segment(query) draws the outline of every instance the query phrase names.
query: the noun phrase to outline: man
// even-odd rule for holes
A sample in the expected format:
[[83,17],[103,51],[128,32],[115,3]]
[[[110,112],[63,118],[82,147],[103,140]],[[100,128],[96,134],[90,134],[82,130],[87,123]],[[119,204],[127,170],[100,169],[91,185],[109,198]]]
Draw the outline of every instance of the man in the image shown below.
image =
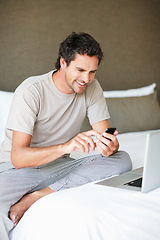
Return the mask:
[[[35,201],[44,196],[58,190],[73,187],[104,178],[116,174],[131,170],[131,162],[127,153],[118,151],[119,144],[116,135],[118,134],[117,130],[113,135],[104,133],[105,129],[109,127],[108,119],[109,115],[105,100],[103,96],[103,92],[98,82],[94,78],[99,65],[103,57],[103,54],[99,44],[93,37],[85,33],[71,33],[61,44],[59,50],[59,55],[56,64],[56,70],[40,76],[32,77],[26,80],[16,89],[7,124],[6,129],[6,135],[2,144],[0,157],[1,161],[0,168],[0,212],[1,216],[0,221],[0,238],[4,240],[8,238],[8,233],[18,222],[25,212]],[[100,154],[86,157],[76,160],[68,156],[74,151],[90,152],[90,148],[93,152],[97,146]],[[93,130],[81,133],[79,132],[86,113],[92,126]],[[96,144],[91,136],[97,137]]]

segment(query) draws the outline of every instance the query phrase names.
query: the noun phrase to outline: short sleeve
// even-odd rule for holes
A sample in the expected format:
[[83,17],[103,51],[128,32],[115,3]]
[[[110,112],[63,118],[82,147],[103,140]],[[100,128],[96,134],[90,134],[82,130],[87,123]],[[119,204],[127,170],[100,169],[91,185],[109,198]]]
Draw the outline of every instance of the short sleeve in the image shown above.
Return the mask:
[[89,119],[90,124],[92,125],[97,122],[110,118],[110,115],[108,109],[103,93],[103,91],[99,83],[96,79],[94,79],[91,84],[87,87],[86,93],[87,111],[87,115]]
[[14,96],[9,115],[8,119],[7,126],[6,126],[8,130],[23,132],[32,135],[33,133],[33,131],[36,120],[38,114],[39,108],[39,98],[36,89],[35,89],[32,87],[25,90],[21,89],[17,89],[15,92]]

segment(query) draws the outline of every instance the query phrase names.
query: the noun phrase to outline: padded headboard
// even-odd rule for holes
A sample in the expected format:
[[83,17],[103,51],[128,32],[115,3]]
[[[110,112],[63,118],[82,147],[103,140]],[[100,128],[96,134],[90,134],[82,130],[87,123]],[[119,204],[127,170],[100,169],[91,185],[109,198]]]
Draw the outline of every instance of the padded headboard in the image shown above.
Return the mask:
[[142,87],[156,81],[159,95],[160,97],[160,49],[159,45],[160,39],[160,0],[134,0],[113,0],[83,0],[79,1],[71,0],[62,0],[58,1],[48,0],[16,0],[8,1],[2,0],[0,3],[0,90],[14,91],[17,86],[26,78],[32,75],[39,75],[54,69],[54,64],[56,60],[59,44],[62,41],[73,31],[79,32],[82,31],[87,32],[95,37],[100,43],[104,52],[105,58],[98,71],[96,77],[100,82],[104,90],[115,90]]

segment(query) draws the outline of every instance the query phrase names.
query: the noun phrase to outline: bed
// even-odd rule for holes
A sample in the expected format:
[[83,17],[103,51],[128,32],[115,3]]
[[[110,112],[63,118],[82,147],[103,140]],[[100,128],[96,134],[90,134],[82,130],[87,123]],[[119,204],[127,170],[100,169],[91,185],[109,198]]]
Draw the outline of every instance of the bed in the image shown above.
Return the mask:
[[[15,229],[11,232],[10,239],[13,240],[54,240],[52,239],[61,240],[67,239],[74,240],[108,240],[106,239],[113,240],[160,240],[160,230],[159,226],[160,218],[160,189],[157,189],[147,194],[98,185],[95,183],[90,183],[80,187],[60,191],[47,196],[41,199],[31,206],[29,210],[25,214]],[[128,133],[119,135],[119,139],[122,149],[127,149],[133,160],[133,167],[136,168],[143,165],[144,154],[146,135],[149,131],[144,131],[142,132]],[[131,140],[133,144],[128,144]]]
[[54,240],[52,239],[60,240],[64,239],[77,240],[114,240],[152,240],[160,240],[160,230],[159,226],[160,218],[160,189],[155,190],[147,194],[143,194],[127,190],[122,190],[114,188],[101,186],[92,183],[80,187],[66,190],[63,190],[45,197],[36,202],[26,213],[17,226],[11,233],[11,240]]
[[[147,194],[97,185],[95,182],[79,187],[60,191],[49,195],[39,200],[28,209],[17,226],[10,232],[10,240],[48,240],[53,239],[60,240],[64,239],[77,240],[81,239],[88,240],[133,240],[137,239],[140,240],[160,240],[160,234],[159,224],[160,220],[160,190],[159,188]],[[105,97],[112,117],[110,121],[110,126],[116,126],[119,132],[118,138],[120,145],[120,149],[127,151],[131,157],[133,169],[143,166],[144,152],[145,154],[146,137],[148,132],[160,129],[160,108],[157,98],[156,87],[155,83],[143,88],[125,91],[116,91],[104,92]],[[1,101],[5,102],[5,106],[0,106],[0,113],[4,116],[0,131],[0,141],[2,141],[4,133],[4,128],[10,105],[12,101],[13,93],[10,93],[1,91],[0,94]],[[85,155],[79,152],[74,152],[71,156],[75,158],[83,157]],[[90,128],[86,118],[82,130],[85,130]],[[93,152],[88,153],[93,155]]]

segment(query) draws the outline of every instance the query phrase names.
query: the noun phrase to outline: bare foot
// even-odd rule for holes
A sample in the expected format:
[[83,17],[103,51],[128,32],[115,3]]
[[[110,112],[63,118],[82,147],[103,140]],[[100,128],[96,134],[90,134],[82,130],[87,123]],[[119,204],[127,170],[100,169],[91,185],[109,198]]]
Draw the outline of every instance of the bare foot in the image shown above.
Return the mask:
[[12,206],[11,205],[10,212],[10,219],[14,222],[14,226],[16,226],[24,214],[33,203],[44,196],[54,192],[51,188],[48,187],[39,191],[36,191],[32,193],[28,194],[23,197],[22,198],[19,202]]

